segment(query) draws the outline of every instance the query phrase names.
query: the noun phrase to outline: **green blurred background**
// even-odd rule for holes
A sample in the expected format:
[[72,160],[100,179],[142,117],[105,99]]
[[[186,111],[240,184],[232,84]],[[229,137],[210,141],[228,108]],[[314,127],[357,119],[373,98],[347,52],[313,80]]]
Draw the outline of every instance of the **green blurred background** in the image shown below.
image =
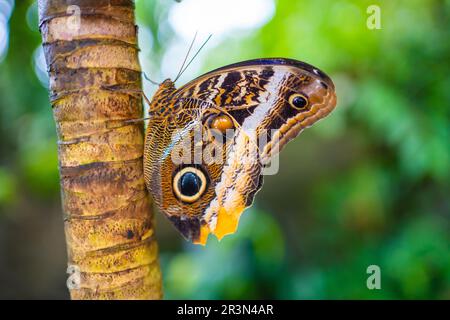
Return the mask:
[[[137,6],[142,66],[152,79],[159,80],[176,74],[196,29],[200,31],[199,38],[210,32],[215,35],[177,85],[212,68],[250,58],[278,56],[299,59],[313,64],[328,73],[336,83],[339,106],[328,118],[303,133],[282,152],[279,174],[265,177],[265,184],[253,207],[244,213],[237,233],[218,242],[211,238],[206,248],[190,245],[157,213],[157,224],[166,298],[190,298],[381,299],[450,299],[450,0],[371,1],[329,0],[300,1],[282,0],[211,1],[215,5],[206,5],[204,0],[162,1],[138,0]],[[66,256],[58,177],[55,128],[48,100],[46,68],[40,48],[36,2],[28,0],[0,0],[0,298],[69,298],[65,283]],[[374,264],[381,267],[381,290],[367,290],[367,267]],[[366,27],[367,8],[371,3],[381,7],[381,30]],[[150,96],[154,88],[147,82],[144,88]]]

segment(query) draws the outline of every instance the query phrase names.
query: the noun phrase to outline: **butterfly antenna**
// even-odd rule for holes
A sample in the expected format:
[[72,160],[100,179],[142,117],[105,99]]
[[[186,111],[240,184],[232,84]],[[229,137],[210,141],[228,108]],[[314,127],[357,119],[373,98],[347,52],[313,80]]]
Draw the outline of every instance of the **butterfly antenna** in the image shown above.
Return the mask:
[[128,124],[132,123],[136,123],[143,122],[143,121],[151,119],[151,117],[143,117],[145,118],[131,119],[125,120],[124,123]]
[[176,77],[175,78],[174,82],[181,76],[182,72],[183,69],[190,53],[195,42],[196,38],[198,34],[198,30],[194,35],[193,40],[192,40],[186,55],[185,56],[185,57],[179,71]]
[[212,36],[212,34],[211,33],[208,37],[197,51],[195,54],[188,63],[185,68],[181,70],[179,74],[174,81],[174,82],[186,71],[189,66],[194,60],[200,52],[210,39]]
[[143,72],[144,78],[148,81],[154,85],[160,86],[159,85],[161,84],[149,78],[145,72]]

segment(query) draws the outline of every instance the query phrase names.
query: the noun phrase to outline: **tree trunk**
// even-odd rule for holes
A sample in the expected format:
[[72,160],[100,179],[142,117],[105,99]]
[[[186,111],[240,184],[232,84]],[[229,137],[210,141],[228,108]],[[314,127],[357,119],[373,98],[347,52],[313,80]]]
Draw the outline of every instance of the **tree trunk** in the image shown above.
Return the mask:
[[72,299],[158,299],[162,296],[157,244],[154,235],[153,217],[150,207],[150,201],[144,184],[142,163],[143,149],[143,125],[125,121],[142,117],[141,74],[139,62],[133,0],[39,0],[40,27],[50,80],[50,98],[57,128],[61,189],[70,272],[68,283]]

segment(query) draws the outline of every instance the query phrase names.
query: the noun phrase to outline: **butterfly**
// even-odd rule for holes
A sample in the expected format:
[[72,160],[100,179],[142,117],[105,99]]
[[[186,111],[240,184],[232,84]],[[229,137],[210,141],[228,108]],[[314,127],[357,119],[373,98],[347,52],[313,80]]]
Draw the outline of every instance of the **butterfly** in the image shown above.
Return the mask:
[[264,169],[285,145],[302,131],[330,113],[336,105],[335,85],[327,75],[315,67],[297,60],[280,58],[268,58],[245,61],[225,66],[207,73],[176,90],[174,82],[168,79],[161,83],[150,103],[151,117],[146,128],[144,158],[144,178],[148,189],[160,211],[166,216],[185,238],[197,244],[206,244],[209,234],[213,234],[219,239],[236,231],[240,217],[244,210],[251,205],[257,191],[261,189]]

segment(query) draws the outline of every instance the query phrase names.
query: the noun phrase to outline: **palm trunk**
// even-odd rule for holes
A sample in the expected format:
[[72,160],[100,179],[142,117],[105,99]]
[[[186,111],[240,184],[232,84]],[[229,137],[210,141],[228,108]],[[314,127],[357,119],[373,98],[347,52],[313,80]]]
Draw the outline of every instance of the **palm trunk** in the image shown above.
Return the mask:
[[154,235],[153,216],[150,210],[150,201],[144,184],[142,163],[143,149],[143,124],[128,123],[124,120],[142,118],[142,99],[138,93],[141,89],[141,72],[139,62],[133,0],[39,0],[40,27],[50,79],[50,97],[57,129],[61,187],[70,275],[68,283],[72,299],[158,299],[162,296],[157,244]]

